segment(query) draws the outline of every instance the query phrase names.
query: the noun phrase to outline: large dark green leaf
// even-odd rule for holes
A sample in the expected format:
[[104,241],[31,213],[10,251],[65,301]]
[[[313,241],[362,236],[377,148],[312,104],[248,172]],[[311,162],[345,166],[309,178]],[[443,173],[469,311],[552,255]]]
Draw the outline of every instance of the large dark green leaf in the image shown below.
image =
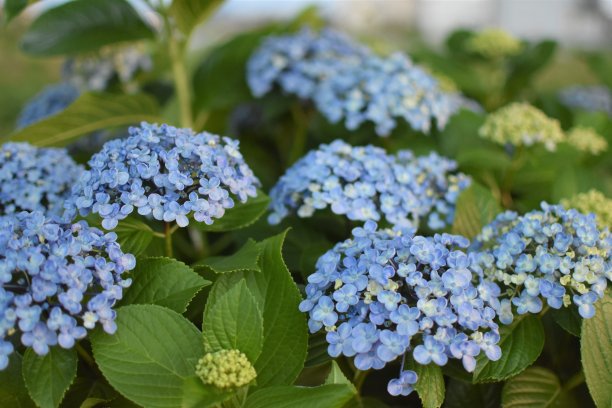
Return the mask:
[[37,146],[64,146],[81,136],[102,129],[137,124],[142,121],[159,122],[159,108],[157,102],[151,97],[143,94],[127,95],[120,95],[105,93],[86,93],[81,96],[72,104],[59,114],[50,117],[18,131],[9,136],[9,140],[27,142]]
[[552,309],[550,313],[554,321],[558,324],[565,330],[576,337],[580,337],[581,329],[582,319],[578,312],[576,307],[570,307],[564,308],[558,310]]
[[514,96],[530,83],[534,74],[545,66],[552,58],[555,52],[557,45],[554,41],[546,40],[529,47],[511,61],[511,70],[505,86],[506,93],[510,96]]
[[220,403],[232,396],[231,391],[224,391],[216,387],[209,385],[205,385],[199,377],[193,376],[184,380],[183,389],[183,397],[180,408],[197,408],[218,407]]
[[452,378],[448,383],[446,388],[447,392],[443,407],[446,408],[463,408],[467,407],[480,408],[500,408],[500,391],[501,387],[499,383],[483,384],[474,384],[461,380]]
[[173,408],[180,407],[183,401],[184,385],[186,379],[194,375],[197,361],[204,353],[200,331],[190,322],[179,314],[169,309],[155,305],[129,305],[117,309],[117,332],[113,335],[109,335],[98,329],[91,334],[92,347],[96,363],[110,384],[123,395],[138,404],[146,407]]
[[65,394],[76,375],[77,371],[77,355],[74,349],[66,350],[56,346],[51,348],[48,354],[44,356],[37,355],[33,350],[29,348],[24,355],[22,369],[25,383],[31,398],[35,401],[37,405],[43,408],[54,408],[58,407]]
[[501,327],[500,330],[501,339],[499,345],[502,351],[502,355],[500,359],[496,361],[491,361],[482,352],[477,358],[477,365],[474,374],[474,382],[481,382],[498,381],[506,379],[518,374],[524,370],[535,361],[542,351],[544,344],[544,332],[542,324],[538,316],[528,315],[518,317],[511,325]]
[[242,248],[232,255],[210,257],[191,265],[196,270],[201,270],[208,271],[219,274],[242,271],[260,271],[259,263],[258,263],[262,249],[254,240],[249,239]]
[[25,385],[22,373],[22,356],[15,352],[9,356],[9,363],[8,367],[0,371],[0,406],[4,407],[27,408],[32,408],[36,406],[29,396],[28,391]]
[[552,406],[555,402],[561,393],[561,385],[557,376],[551,371],[547,369],[539,367],[530,367],[517,376],[509,380],[505,385],[502,392],[502,408],[533,408],[531,407],[546,408]]
[[206,231],[221,232],[230,231],[246,227],[257,221],[267,209],[270,201],[269,197],[259,190],[256,197],[249,197],[247,201],[242,203],[235,199],[235,206],[225,212],[225,214],[219,219],[214,219],[213,224],[207,225],[203,223],[193,222],[193,225],[202,230]]
[[170,7],[170,11],[180,29],[186,34],[189,35],[194,28],[200,23],[204,21],[212,15],[223,2],[223,0],[173,0]]
[[454,222],[452,228],[452,232],[466,237],[471,239],[475,237],[482,229],[486,225],[501,211],[501,208],[490,190],[473,181],[471,186],[462,192],[457,201]]
[[114,230],[117,234],[117,241],[121,246],[123,252],[132,254],[137,256],[145,252],[149,246],[155,234],[152,228],[144,222],[140,220],[129,217],[120,221]]
[[243,408],[317,408],[321,407],[330,408],[340,408],[354,397],[354,392],[349,385],[343,384],[330,384],[317,387],[277,386],[260,389],[249,396]]
[[71,54],[94,51],[103,46],[119,42],[145,39],[154,37],[154,30],[145,23],[131,5],[125,0],[74,0],[50,9],[35,20],[24,36],[22,46],[25,52],[36,55],[47,56],[52,55]]
[[594,317],[587,319],[583,319],[582,327],[581,348],[581,357],[587,385],[595,403],[600,408],[609,408],[612,404],[612,297],[608,292],[604,298],[598,301],[595,305],[596,312]]
[[422,402],[424,408],[439,408],[444,401],[445,395],[445,386],[444,379],[441,368],[433,363],[426,365],[417,364],[413,359],[409,359],[409,368],[417,373],[418,380],[414,387],[418,394]]

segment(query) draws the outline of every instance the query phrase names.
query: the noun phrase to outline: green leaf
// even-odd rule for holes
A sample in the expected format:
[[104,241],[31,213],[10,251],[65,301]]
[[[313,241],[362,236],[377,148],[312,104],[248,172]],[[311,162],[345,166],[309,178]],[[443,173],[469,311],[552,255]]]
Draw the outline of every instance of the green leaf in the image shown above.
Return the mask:
[[26,52],[34,55],[45,56],[81,53],[94,51],[103,46],[119,42],[154,38],[154,30],[145,23],[131,5],[125,0],[74,0],[50,9],[37,18],[31,25],[23,38],[22,48]]
[[22,357],[16,351],[9,356],[9,362],[8,367],[0,371],[0,406],[5,407],[26,408],[35,407],[34,403],[30,398],[26,388],[22,372]]
[[341,408],[354,397],[354,393],[348,385],[338,384],[330,384],[317,387],[276,386],[260,389],[249,396],[243,408],[316,408],[320,407],[331,408]]
[[595,305],[595,316],[589,319],[583,319],[582,327],[581,348],[581,355],[582,363],[587,385],[591,395],[598,408],[609,408],[612,404],[612,296],[607,292],[603,299],[598,300]]
[[444,379],[441,368],[433,363],[426,365],[417,364],[411,357],[408,361],[409,368],[417,373],[418,380],[414,387],[420,398],[424,408],[439,408],[444,401],[445,395],[445,386]]
[[249,239],[236,253],[228,256],[217,256],[207,258],[192,265],[195,270],[200,270],[209,271],[218,274],[228,273],[240,271],[255,271],[259,272],[260,268],[258,262],[262,250],[253,239]]
[[24,354],[22,366],[23,377],[31,398],[42,408],[53,408],[58,407],[66,392],[76,376],[77,370],[77,362],[78,358],[74,349],[66,350],[56,346],[51,348],[46,356],[39,356],[29,347]]
[[490,408],[500,408],[500,391],[501,383],[479,384],[474,384],[456,379],[450,379],[447,388],[446,399],[445,397],[444,408],[463,408],[467,407]]
[[501,326],[500,331],[501,338],[499,344],[502,351],[502,355],[500,359],[496,361],[491,361],[482,352],[477,358],[477,363],[474,374],[474,382],[484,382],[504,380],[513,376],[521,372],[535,361],[542,351],[544,344],[544,330],[541,322],[538,316],[528,315],[524,315],[519,317],[515,318],[515,322],[507,326]]
[[501,212],[501,208],[490,190],[477,183],[472,180],[472,185],[463,191],[457,200],[455,216],[454,222],[452,228],[452,233],[462,235],[471,239],[478,235],[484,226],[494,219],[497,214]]
[[509,380],[504,386],[502,393],[502,408],[517,408],[521,407],[528,408],[534,407],[543,408],[551,407],[561,392],[561,385],[557,376],[551,371],[547,369],[539,367],[532,367],[527,369],[517,376]]
[[124,305],[133,304],[153,304],[167,307],[179,313],[183,313],[193,298],[202,288],[212,284],[196,273],[188,266],[178,260],[162,257],[152,257],[148,258],[139,258],[135,268],[131,273],[133,283],[127,290],[120,304]]
[[5,0],[4,5],[4,13],[6,21],[8,22],[19,15],[28,5],[28,0]]
[[124,396],[138,404],[146,407],[173,408],[181,405],[183,398],[183,388],[185,379],[194,375],[197,361],[204,353],[200,331],[190,322],[179,314],[169,309],[155,305],[129,305],[117,309],[117,333],[109,336],[100,329],[95,330],[90,336],[94,356],[98,366],[110,384]]
[[227,391],[223,391],[216,387],[203,384],[201,379],[196,376],[185,378],[183,386],[183,398],[180,407],[183,408],[205,408],[219,405],[222,402],[231,397],[232,392]]
[[207,305],[203,321],[203,332],[205,348],[207,352],[236,349],[244,353],[252,363],[256,361],[261,352],[263,344],[263,319],[256,300],[247,287],[245,280],[241,280],[238,284],[219,297],[211,307]]
[[568,308],[557,309],[559,310],[553,309],[550,312],[553,319],[556,323],[569,333],[577,337],[580,337],[581,329],[582,319],[578,312],[576,307],[566,307]]
[[512,59],[508,79],[505,84],[505,91],[510,98],[519,92],[530,83],[535,73],[544,67],[552,58],[555,52],[557,46],[555,42],[550,40],[546,40],[529,47],[523,52],[516,57]]
[[155,233],[149,225],[139,220],[130,217],[120,221],[114,231],[117,235],[117,241],[121,246],[123,252],[132,254],[137,256],[145,252],[149,246],[155,234]]
[[59,113],[16,132],[9,136],[10,140],[15,141],[28,142],[37,146],[64,146],[81,136],[99,130],[119,126],[125,126],[138,123],[142,121],[155,122],[159,121],[159,108],[156,101],[152,97],[142,94],[131,95],[102,93],[85,93],[63,111]]
[[235,199],[235,206],[225,212],[222,218],[214,220],[213,225],[208,225],[196,222],[192,224],[201,230],[215,232],[225,232],[240,229],[249,226],[258,220],[268,208],[270,200],[268,196],[259,190],[256,197],[250,197],[244,204]]
[[198,24],[203,22],[211,16],[223,2],[223,0],[173,0],[170,9],[170,13],[175,19],[179,28],[188,36],[191,32]]
[[329,344],[326,340],[325,333],[316,333],[314,334],[310,334],[308,340],[308,350],[307,357],[305,363],[305,367],[310,367],[320,365],[332,360],[327,351]]
[[473,148],[459,153],[457,157],[457,162],[461,168],[474,168],[480,170],[486,169],[495,170],[505,170],[510,166],[511,161],[506,153],[498,149],[484,148]]
[[353,384],[344,374],[340,368],[335,360],[332,360],[331,364],[331,368],[329,373],[326,379],[324,384],[343,384],[347,385],[352,388],[355,393],[357,392]]

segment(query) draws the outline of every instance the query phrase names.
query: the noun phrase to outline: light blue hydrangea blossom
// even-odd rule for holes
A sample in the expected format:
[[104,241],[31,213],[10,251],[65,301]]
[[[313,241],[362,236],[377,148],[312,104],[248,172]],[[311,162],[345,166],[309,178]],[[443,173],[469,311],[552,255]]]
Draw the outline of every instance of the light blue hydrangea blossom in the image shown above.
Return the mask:
[[196,221],[212,224],[214,219],[222,217],[226,209],[233,208],[235,198],[244,203],[249,197],[256,197],[259,182],[241,155],[237,141],[205,132],[196,134],[191,129],[181,129],[166,125],[155,125],[142,123],[140,127],[130,127],[130,136],[126,139],[109,141],[88,163],[90,169],[85,172],[73,189],[73,196],[67,203],[66,207],[71,215],[78,211],[83,216],[93,212],[103,219],[102,226],[107,229],[115,228],[119,220],[124,219],[135,210],[141,215],[150,216],[157,220],[176,223],[181,227],[187,226],[191,215]]
[[295,210],[299,217],[309,217],[317,210],[329,207],[334,213],[345,215],[351,220],[362,221],[383,219],[394,225],[409,225],[417,227],[422,220],[426,220],[431,229],[440,229],[453,222],[455,202],[460,192],[469,185],[470,179],[461,173],[456,173],[456,163],[435,153],[416,158],[410,151],[402,151],[394,155],[389,155],[382,149],[374,146],[354,147],[338,139],[328,145],[322,145],[316,150],[311,151],[287,170],[270,192],[272,212],[268,221],[274,225]]
[[573,86],[563,89],[559,94],[560,99],[563,104],[571,108],[581,109],[586,111],[597,112],[603,112],[612,117],[612,92],[607,86],[594,85],[589,86]]
[[607,229],[598,229],[594,214],[584,215],[573,209],[567,210],[562,207],[542,203],[541,209],[520,216],[510,211],[502,213],[489,225],[484,228],[474,244],[471,269],[482,277],[498,283],[508,298],[501,301],[498,313],[503,324],[510,324],[513,319],[513,305],[517,314],[538,313],[543,309],[544,300],[551,308],[558,309],[574,304],[583,318],[593,317],[595,310],[593,304],[603,296],[608,283],[612,278],[612,237]]
[[[365,225],[354,229],[352,238],[338,244],[317,261],[316,272],[308,277],[305,300],[299,306],[301,311],[309,314],[308,327],[313,334],[324,328],[327,332],[328,352],[333,358],[342,355],[354,358],[354,364],[359,370],[378,369],[408,353],[420,364],[434,363],[443,367],[450,357],[462,360],[465,370],[474,371],[477,356],[482,352],[492,361],[501,357],[498,326],[494,321],[499,304],[500,288],[494,283],[484,280],[472,281],[475,276],[469,271],[470,259],[464,250],[470,243],[465,237],[439,233],[432,237],[417,236],[409,229],[377,230],[377,224],[369,220]],[[402,367],[400,378],[390,381],[388,389],[393,395],[408,394],[417,378],[411,374],[405,374]]]
[[270,92],[277,86],[287,93],[294,94],[303,99],[312,99],[320,83],[348,66],[359,64],[364,57],[370,55],[370,51],[341,33],[327,28],[318,33],[306,28],[295,34],[289,35],[268,37],[250,58],[247,67],[247,80],[252,92],[255,96],[260,97]]
[[314,97],[317,109],[333,123],[344,120],[346,128],[353,131],[366,121],[374,122],[377,135],[386,136],[397,126],[397,119],[403,119],[414,129],[428,134],[434,118],[439,129],[444,128],[450,117],[458,107],[448,94],[441,90],[437,80],[422,68],[416,65],[404,54],[396,53],[384,58],[374,56],[364,59],[361,64],[348,67],[338,74],[323,82]]
[[44,89],[25,105],[20,114],[17,120],[17,128],[20,129],[24,128],[46,118],[59,113],[65,109],[77,99],[80,93],[77,87],[67,82],[60,83],[48,86]]
[[87,332],[98,324],[109,334],[116,332],[114,303],[122,297],[123,289],[130,285],[131,279],[122,276],[135,267],[134,255],[122,253],[114,233],[104,233],[98,229],[89,227],[84,221],[74,224],[63,224],[54,222],[39,212],[22,212],[17,214],[0,217],[0,340],[0,369],[5,369],[14,346],[7,338],[18,334],[22,344],[33,349],[39,355],[47,354],[50,346],[58,345],[67,349],[73,347],[76,341],[86,336]]
[[65,149],[51,148],[38,148],[26,143],[5,143],[0,148],[0,216],[22,211],[41,211],[47,215],[61,215],[65,201],[70,195],[71,189],[83,172],[82,166],[77,165],[67,153]]

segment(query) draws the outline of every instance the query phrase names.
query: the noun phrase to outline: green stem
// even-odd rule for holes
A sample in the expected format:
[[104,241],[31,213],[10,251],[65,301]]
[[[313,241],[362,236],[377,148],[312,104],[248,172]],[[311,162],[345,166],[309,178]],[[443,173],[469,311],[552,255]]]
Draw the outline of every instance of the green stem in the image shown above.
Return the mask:
[[366,371],[356,370],[353,380],[353,382],[359,394],[367,376],[369,373],[369,371]]
[[569,379],[563,386],[563,390],[565,391],[569,391],[578,386],[582,384],[586,381],[585,376],[583,371],[581,370]]
[[291,114],[295,127],[294,136],[288,158],[288,165],[292,164],[296,161],[303,155],[306,144],[308,124],[307,116],[300,105],[298,103],[294,103],[291,108]]
[[75,348],[78,354],[81,358],[84,361],[91,367],[97,370],[97,366],[94,360],[84,348],[78,343],[75,343]]
[[502,202],[505,208],[511,208],[513,202],[511,193],[516,172],[521,168],[524,162],[523,147],[519,146],[516,151],[508,169],[505,173],[503,180],[501,184]]
[[166,256],[168,257],[172,257],[173,255],[172,237],[173,229],[170,223],[166,222],[164,232],[165,232],[164,237],[165,235],[165,248]]
[[166,16],[165,21],[168,34],[168,48],[169,56],[172,62],[172,70],[176,93],[179,105],[180,115],[180,124],[182,127],[193,128],[193,118],[189,80],[185,62],[185,52],[186,46],[185,42],[177,38],[177,32],[170,19]]

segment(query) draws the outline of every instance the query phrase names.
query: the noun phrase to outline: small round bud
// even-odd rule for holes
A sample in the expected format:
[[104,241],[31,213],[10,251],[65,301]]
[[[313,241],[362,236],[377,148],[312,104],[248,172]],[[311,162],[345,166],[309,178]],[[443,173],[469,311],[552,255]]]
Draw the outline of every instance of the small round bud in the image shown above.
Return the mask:
[[209,384],[224,389],[233,389],[242,387],[249,384],[256,378],[257,374],[254,368],[245,355],[238,350],[221,350],[216,352],[205,354],[199,361],[196,367],[196,373],[205,384]]

